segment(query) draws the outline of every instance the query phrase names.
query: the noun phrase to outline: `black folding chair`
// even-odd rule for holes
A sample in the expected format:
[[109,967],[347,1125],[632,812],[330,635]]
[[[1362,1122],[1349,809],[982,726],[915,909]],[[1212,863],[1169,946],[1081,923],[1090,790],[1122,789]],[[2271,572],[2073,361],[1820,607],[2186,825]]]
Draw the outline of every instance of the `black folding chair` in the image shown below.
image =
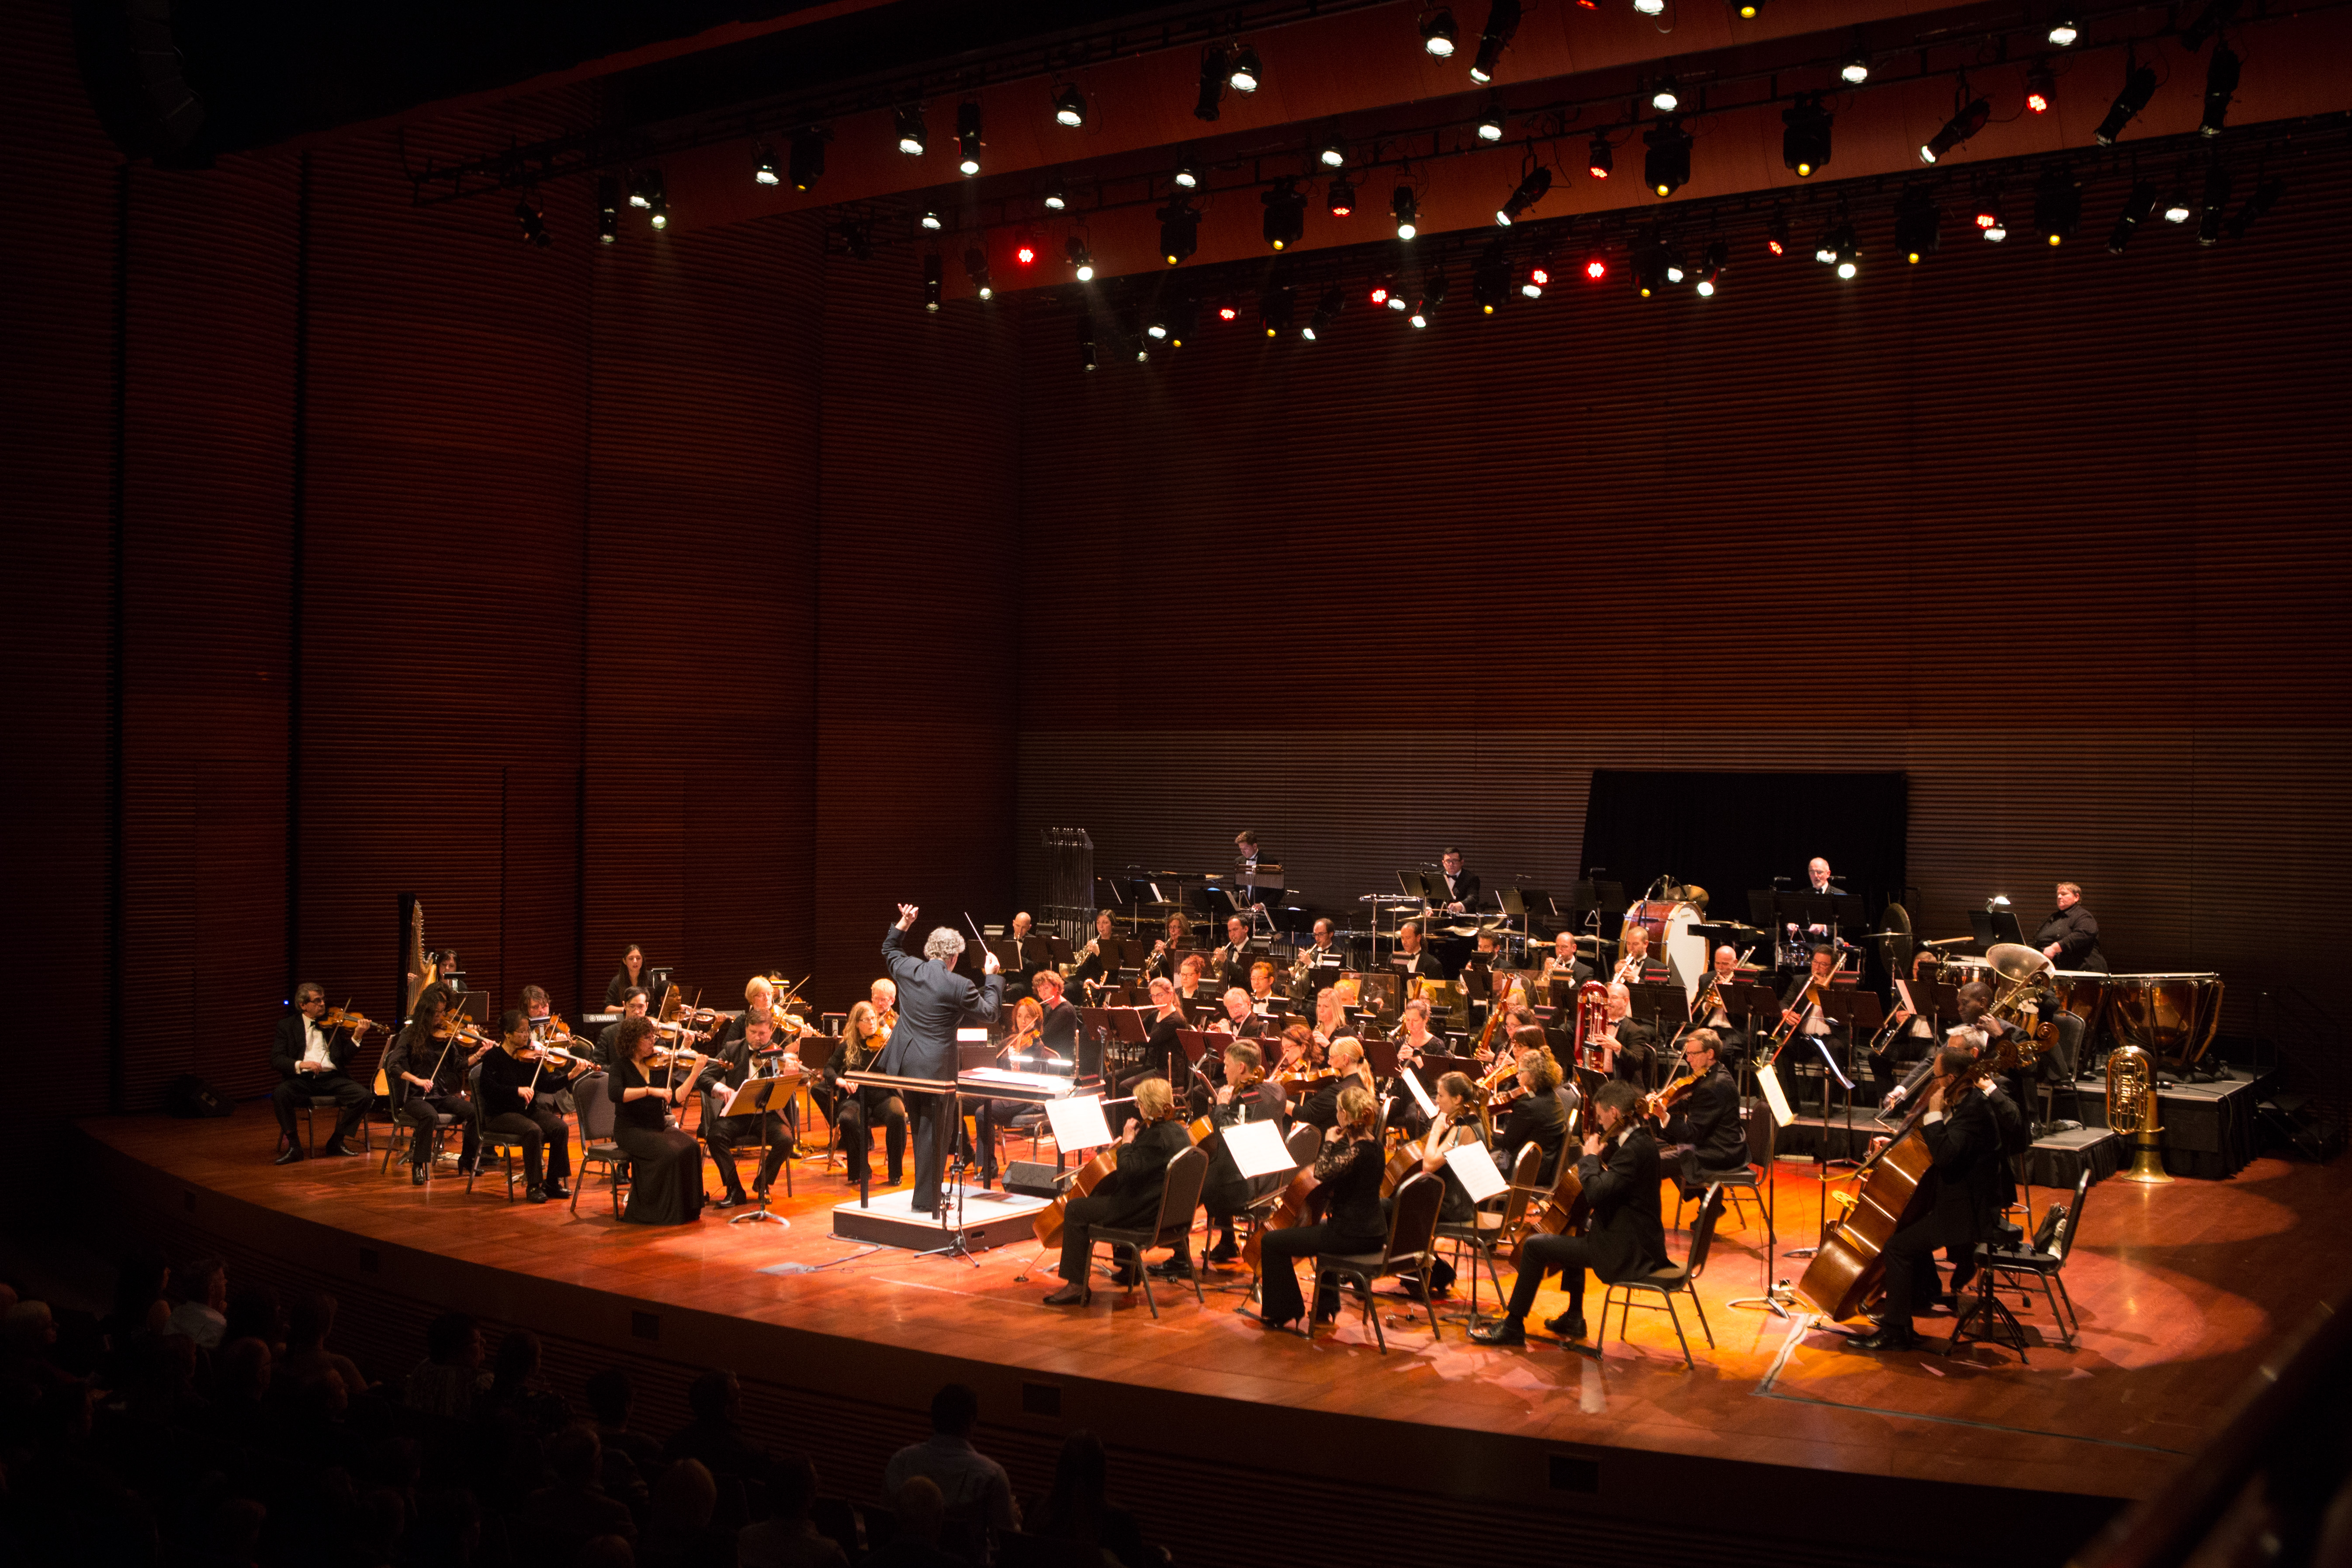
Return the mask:
[[[1179,1152],[1166,1166],[1161,1204],[1153,1226],[1129,1229],[1097,1226],[1090,1233],[1089,1263],[1093,1246],[1110,1245],[1115,1266],[1122,1247],[1128,1252],[1155,1320],[1159,1315],[1151,1289],[1150,1272],[1143,1267],[1143,1253],[1147,1248],[1175,1246],[1185,1238],[1200,1203],[1208,1162],[1206,1152],[1196,1145]],[[1197,1302],[1203,1302],[1197,1268],[1192,1275]]]
[[[1610,1284],[1605,1292],[1601,1315],[1601,1339],[1605,1340],[1607,1317],[1611,1302],[1622,1289],[1625,1294],[1620,1308],[1620,1341],[1624,1342],[1635,1294],[1654,1294],[1673,1322],[1687,1368],[1696,1369],[1673,1300],[1678,1294],[1688,1293],[1711,1350],[1716,1347],[1694,1282],[1704,1269],[1717,1219],[1716,1189],[1710,1187],[1703,1198],[1690,1232],[1690,1244],[1685,1262]],[[1657,1310],[1644,1302],[1645,1310]]]
[[1435,1229],[1444,1190],[1440,1177],[1416,1172],[1395,1190],[1389,1242],[1383,1252],[1356,1255],[1318,1254],[1314,1277],[1318,1295],[1328,1278],[1334,1285],[1353,1284],[1359,1292],[1366,1319],[1372,1324],[1381,1353],[1386,1353],[1385,1337],[1370,1287],[1378,1279],[1411,1275],[1435,1341],[1440,1329],[1426,1281],[1434,1258]]
[[623,1191],[631,1184],[632,1169],[628,1153],[612,1139],[616,1124],[616,1107],[611,1097],[611,1079],[607,1073],[596,1072],[581,1079],[574,1086],[582,1147],[579,1170],[570,1203],[571,1213],[577,1214],[581,1193],[592,1165],[603,1167],[612,1194],[614,1218],[621,1217]]

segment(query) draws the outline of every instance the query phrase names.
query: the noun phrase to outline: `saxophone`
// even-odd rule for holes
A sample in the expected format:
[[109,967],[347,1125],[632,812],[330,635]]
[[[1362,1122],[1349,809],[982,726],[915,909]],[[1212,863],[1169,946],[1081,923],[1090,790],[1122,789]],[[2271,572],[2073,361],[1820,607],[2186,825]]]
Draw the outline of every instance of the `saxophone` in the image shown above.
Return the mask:
[[2126,1043],[2111,1053],[2106,1063],[2107,1118],[2110,1128],[2133,1142],[2131,1166],[2120,1174],[2123,1180],[2147,1184],[2167,1184],[2173,1180],[2164,1169],[2161,1155],[2161,1136],[2152,1061],[2146,1050]]

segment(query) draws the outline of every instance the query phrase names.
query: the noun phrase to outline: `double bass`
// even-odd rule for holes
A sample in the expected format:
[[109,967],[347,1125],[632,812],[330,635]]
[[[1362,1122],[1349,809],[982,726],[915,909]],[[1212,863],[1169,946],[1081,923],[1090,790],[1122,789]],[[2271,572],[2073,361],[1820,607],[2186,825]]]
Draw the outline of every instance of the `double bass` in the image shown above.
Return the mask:
[[[1844,1214],[1825,1228],[1817,1251],[1794,1290],[1809,1307],[1834,1321],[1853,1316],[1878,1292],[1885,1274],[1885,1247],[1903,1222],[1904,1212],[1933,1165],[1933,1154],[1923,1131],[1928,1100],[1924,1100],[1885,1148],[1871,1157],[1854,1174],[1861,1183]],[[1985,1075],[1982,1064],[1972,1061],[1944,1090],[1947,1104],[1973,1090]]]

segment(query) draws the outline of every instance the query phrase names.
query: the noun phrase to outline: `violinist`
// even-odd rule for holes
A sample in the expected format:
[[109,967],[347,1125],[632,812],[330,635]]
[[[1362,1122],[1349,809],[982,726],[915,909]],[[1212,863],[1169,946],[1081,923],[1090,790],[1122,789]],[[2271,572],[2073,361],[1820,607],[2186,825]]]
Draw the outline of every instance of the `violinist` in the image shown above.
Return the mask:
[[[719,1114],[730,1097],[751,1077],[761,1054],[770,1049],[777,1030],[772,1007],[747,1011],[735,1020],[698,1077],[698,1086],[707,1096],[700,1127],[711,1160],[718,1169],[726,1194],[715,1206],[725,1210],[749,1202],[735,1167],[735,1151],[743,1147],[765,1151],[753,1187],[761,1204],[785,1160],[798,1155],[796,1107],[787,1113]],[[800,1063],[788,1044],[782,1060],[784,1070],[796,1070]]]
[[[1281,1121],[1286,1112],[1281,1087],[1266,1081],[1260,1047],[1254,1042],[1238,1040],[1224,1047],[1223,1082],[1217,1087],[1208,1116],[1217,1131],[1250,1122]],[[1205,1143],[1210,1156],[1201,1201],[1212,1225],[1220,1230],[1220,1240],[1203,1255],[1210,1264],[1226,1264],[1240,1255],[1234,1222],[1268,1186],[1286,1177],[1244,1178],[1223,1137],[1214,1135]],[[1190,1279],[1192,1271],[1187,1240],[1180,1240],[1171,1259],[1155,1271],[1172,1279]]]
[[1446,979],[1443,963],[1434,953],[1425,949],[1420,922],[1408,921],[1399,929],[1396,952],[1391,957],[1391,966],[1407,978]]
[[286,1148],[274,1162],[284,1165],[303,1160],[306,1152],[295,1129],[294,1109],[314,1098],[333,1097],[339,1111],[335,1133],[324,1147],[329,1155],[358,1157],[343,1141],[361,1125],[373,1095],[345,1072],[358,1041],[350,1030],[322,1026],[328,1005],[322,989],[314,983],[302,982],[294,990],[294,1010],[278,1020],[270,1059],[281,1078],[271,1097]]
[[567,1123],[551,1103],[554,1092],[568,1076],[560,1065],[551,1075],[535,1042],[530,1020],[518,1008],[502,1016],[499,1047],[484,1055],[479,1079],[484,1130],[510,1137],[523,1145],[527,1202],[558,1201],[571,1195],[563,1184],[571,1173]]
[[[753,976],[745,986],[745,1009],[721,1027],[711,1047],[711,1063],[704,1069],[702,1088],[706,1092],[723,1077],[729,1089],[738,1087],[759,1065],[753,1052],[782,1048],[781,1065],[787,1069],[798,1069],[800,1063],[796,1053],[799,1043],[819,1034],[797,1014],[780,1013],[774,984],[763,976]],[[789,1101],[782,1116],[788,1129],[786,1142],[796,1158],[800,1133],[799,1108],[796,1101]],[[744,1047],[750,1027],[754,1018],[767,1018],[771,1026],[768,1036],[748,1050]]]
[[632,986],[625,992],[620,1006],[621,1017],[599,1032],[597,1051],[600,1061],[608,1071],[616,1068],[622,1060],[617,1043],[621,1025],[628,1019],[646,1017],[649,1007],[649,994],[644,986]]
[[[1156,1219],[1162,1201],[1166,1169],[1175,1154],[1192,1146],[1189,1133],[1174,1110],[1172,1091],[1166,1079],[1150,1078],[1135,1086],[1136,1116],[1127,1120],[1118,1142],[1116,1169],[1088,1194],[1070,1199],[1065,1212],[1058,1274],[1065,1283],[1044,1301],[1048,1306],[1084,1305],[1091,1296],[1087,1276],[1093,1227],[1127,1228],[1150,1226]],[[1127,1264],[1113,1278],[1119,1286],[1141,1282],[1133,1264]]]
[[386,1052],[382,1067],[391,1091],[394,1116],[412,1124],[412,1184],[421,1185],[426,1182],[437,1116],[451,1115],[462,1133],[460,1169],[471,1171],[478,1160],[478,1109],[464,1089],[465,1075],[471,1059],[457,1037],[438,1037],[446,1026],[458,1021],[448,1017],[456,997],[446,987],[437,983],[424,988],[408,1025],[400,1031]]
[[[1470,1079],[1460,1072],[1447,1072],[1438,1079],[1433,1095],[1438,1112],[1420,1140],[1420,1171],[1439,1178],[1444,1186],[1439,1217],[1443,1224],[1468,1224],[1475,1218],[1475,1205],[1456,1171],[1446,1158],[1447,1151],[1466,1143],[1487,1143],[1492,1134]],[[1434,1262],[1427,1284],[1432,1295],[1448,1292],[1456,1274],[1452,1263],[1441,1258]]]
[[1930,1172],[1916,1189],[1885,1249],[1884,1314],[1874,1332],[1849,1340],[1852,1348],[1869,1351],[1914,1349],[1919,1342],[1911,1326],[1915,1304],[1921,1296],[1934,1297],[1938,1288],[1931,1255],[1941,1246],[1961,1255],[1972,1255],[1976,1243],[1988,1237],[1997,1217],[1994,1190],[2005,1169],[2000,1134],[1979,1065],[1965,1045],[1941,1047],[1919,1129],[1931,1156]]
[[[1388,1224],[1380,1193],[1384,1168],[1376,1101],[1368,1085],[1351,1080],[1336,1099],[1335,1118],[1314,1165],[1314,1177],[1325,1205],[1325,1219],[1318,1224],[1265,1231],[1260,1241],[1263,1271],[1259,1310],[1253,1315],[1266,1328],[1287,1328],[1307,1310],[1296,1273],[1296,1260],[1323,1253],[1357,1254],[1380,1251],[1387,1246]],[[1337,1287],[1328,1281],[1318,1284],[1314,1313],[1318,1322],[1337,1316]]]
[[1579,1169],[1582,1193],[1593,1218],[1586,1235],[1531,1235],[1522,1245],[1513,1292],[1501,1318],[1472,1328],[1471,1340],[1486,1345],[1525,1345],[1525,1321],[1549,1272],[1559,1269],[1569,1300],[1567,1311],[1545,1323],[1547,1331],[1568,1340],[1583,1339],[1588,1330],[1580,1310],[1588,1268],[1606,1284],[1652,1271],[1666,1263],[1660,1208],[1658,1150],[1636,1114],[1640,1094],[1629,1082],[1611,1081],[1598,1090],[1592,1102],[1597,1125],[1584,1138]]
[[623,1007],[629,989],[646,986],[644,955],[638,944],[632,942],[626,945],[620,967],[608,984],[604,1005],[606,1011],[618,1011]]
[[1090,996],[1097,990],[1111,984],[1117,974],[1114,955],[1108,944],[1116,939],[1116,921],[1112,910],[1105,909],[1098,911],[1095,922],[1095,935],[1078,952],[1078,963],[1070,978],[1081,987],[1082,994]]
[[[1033,995],[1014,1007],[1013,1032],[1006,1043],[1006,1065],[1020,1072],[1075,1073],[1080,1028],[1076,1010],[1064,998],[1061,975],[1047,968],[1032,976]],[[1001,1127],[1025,1126],[1043,1119],[1039,1105],[1025,1100],[983,1099],[964,1100],[978,1146],[973,1150],[983,1186],[993,1185],[997,1172],[995,1131]]]
[[1226,989],[1240,988],[1247,992],[1250,961],[1249,922],[1240,915],[1228,917],[1226,924],[1227,943],[1212,950],[1211,960],[1219,986]]
[[1499,1168],[1510,1171],[1522,1146],[1532,1142],[1543,1152],[1537,1180],[1547,1186],[1556,1178],[1558,1162],[1569,1133],[1575,1104],[1573,1090],[1563,1090],[1560,1068],[1544,1049],[1541,1029],[1522,1027],[1513,1034],[1517,1069],[1507,1114],[1495,1133],[1495,1154]]
[[614,1140],[630,1157],[632,1176],[624,1222],[636,1224],[683,1224],[698,1220],[705,1199],[700,1171],[701,1147],[693,1135],[668,1124],[671,1107],[684,1103],[699,1063],[691,1052],[680,1050],[685,1061],[657,1061],[659,1032],[652,1020],[641,1017],[624,1020],[616,1041],[623,1058],[613,1077],[616,1110]]
[[1338,1100],[1351,1085],[1371,1095],[1375,1089],[1361,1044],[1355,1037],[1344,1035],[1329,1043],[1325,1060],[1331,1075],[1323,1079],[1294,1109],[1295,1119],[1328,1131],[1339,1122]]
[[1740,1115],[1737,1082],[1723,1061],[1720,1040],[1712,1030],[1702,1028],[1690,1031],[1684,1037],[1685,1063],[1689,1087],[1677,1090],[1663,1131],[1666,1143],[1660,1154],[1662,1174],[1676,1181],[1685,1199],[1700,1196],[1718,1175],[1747,1169],[1749,1152]]
[[[530,983],[523,986],[519,994],[518,1007],[525,1016],[531,1028],[534,1039],[542,1042],[556,1037],[556,1027],[560,1021],[554,1016],[549,993],[541,986]],[[576,1110],[569,1085],[577,1073],[567,1073],[554,1087],[551,1103],[559,1114],[572,1115]],[[565,1042],[556,1039],[560,1047]]]
[[847,1175],[852,1184],[864,1184],[870,1168],[872,1122],[879,1119],[885,1125],[887,1184],[895,1187],[902,1179],[908,1122],[903,1100],[895,1093],[877,1088],[850,1089],[838,1083],[839,1073],[867,1069],[881,1051],[897,1022],[895,983],[882,978],[870,986],[869,997],[854,1005],[842,1029],[842,1048],[812,1091],[835,1129],[847,1153]]
[[1167,921],[1165,937],[1156,942],[1143,967],[1145,978],[1174,978],[1177,965],[1188,955],[1192,942],[1190,924],[1184,915],[1180,911],[1171,915]]

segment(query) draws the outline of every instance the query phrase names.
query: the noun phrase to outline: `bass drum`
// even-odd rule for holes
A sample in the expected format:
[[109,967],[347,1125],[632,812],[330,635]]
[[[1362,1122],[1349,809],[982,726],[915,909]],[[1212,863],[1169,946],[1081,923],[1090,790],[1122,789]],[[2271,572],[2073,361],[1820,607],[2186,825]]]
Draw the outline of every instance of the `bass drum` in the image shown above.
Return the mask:
[[1689,902],[1644,900],[1628,907],[1620,935],[1621,951],[1625,934],[1639,926],[1648,933],[1648,950],[1653,959],[1668,963],[1684,988],[1687,1001],[1695,997],[1697,985],[1711,963],[1705,939],[1690,929],[1704,919],[1700,910]]

